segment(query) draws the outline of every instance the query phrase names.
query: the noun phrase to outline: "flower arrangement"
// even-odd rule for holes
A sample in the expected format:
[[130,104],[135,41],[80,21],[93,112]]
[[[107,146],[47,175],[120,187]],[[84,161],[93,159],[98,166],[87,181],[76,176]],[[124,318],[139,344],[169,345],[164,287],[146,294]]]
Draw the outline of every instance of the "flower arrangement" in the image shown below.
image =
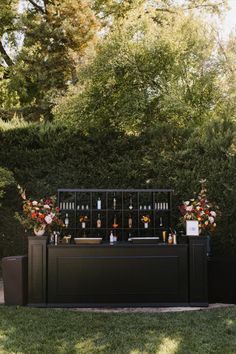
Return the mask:
[[23,190],[21,186],[18,186],[19,193],[23,201],[23,216],[16,212],[16,217],[23,226],[27,229],[31,229],[38,230],[42,228],[51,233],[53,227],[56,226],[62,227],[64,226],[63,222],[60,218],[60,209],[56,205],[56,197],[54,196],[38,200],[39,201],[29,198],[27,199],[26,195],[25,190]]
[[152,220],[151,219],[149,215],[143,215],[141,219],[142,222],[144,223],[148,223]]
[[207,190],[205,186],[206,179],[201,181],[201,190],[196,198],[190,199],[189,201],[185,201],[180,207],[180,211],[182,215],[181,222],[185,224],[186,220],[197,220],[199,224],[200,234],[206,231],[214,231],[216,227],[216,222],[217,214],[220,214],[215,211],[219,208],[215,206],[207,200],[206,195]]

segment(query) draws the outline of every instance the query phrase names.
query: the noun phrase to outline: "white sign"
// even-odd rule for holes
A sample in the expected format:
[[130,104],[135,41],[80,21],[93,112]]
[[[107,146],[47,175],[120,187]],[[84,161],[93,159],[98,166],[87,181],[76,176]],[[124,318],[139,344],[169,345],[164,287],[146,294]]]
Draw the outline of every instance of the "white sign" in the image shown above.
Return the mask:
[[199,236],[199,226],[198,221],[194,220],[187,220],[186,223],[186,235],[189,236]]

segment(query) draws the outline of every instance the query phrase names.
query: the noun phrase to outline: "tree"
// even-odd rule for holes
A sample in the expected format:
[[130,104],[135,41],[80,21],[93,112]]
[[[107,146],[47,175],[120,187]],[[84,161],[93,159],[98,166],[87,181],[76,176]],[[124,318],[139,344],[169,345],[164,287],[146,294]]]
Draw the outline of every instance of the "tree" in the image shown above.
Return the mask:
[[202,20],[196,15],[191,13],[187,14],[179,7],[177,17],[175,13],[169,12],[161,13],[161,22],[157,21],[157,13],[155,8],[148,8],[143,4],[129,11],[123,20],[119,19],[113,26],[112,30],[98,48],[95,60],[80,71],[80,81],[77,87],[77,93],[74,89],[59,105],[55,110],[56,118],[65,120],[69,117],[82,127],[94,126],[114,125],[127,132],[137,134],[148,128],[157,126],[161,122],[167,122],[180,126],[199,123],[210,116],[212,109],[216,107],[221,91],[217,83],[219,71],[219,58],[215,57],[216,40],[207,23]]
[[[98,27],[98,22],[91,8],[89,1],[85,0],[49,0],[39,1],[25,0],[25,9],[21,14],[17,14],[12,10],[15,3],[4,0],[6,4],[2,4],[7,24],[11,19],[15,25],[11,29],[11,37],[19,35],[23,43],[22,47],[18,44],[15,48],[15,60],[3,53],[4,48],[1,52],[4,64],[8,69],[8,78],[10,81],[11,92],[16,92],[19,98],[21,108],[18,112],[28,114],[28,119],[38,120],[41,116],[47,119],[51,119],[51,109],[54,97],[66,90],[69,83],[75,83],[77,79],[76,71],[76,67],[83,59],[87,50],[95,38],[96,31]],[[3,27],[2,32],[6,33]]]

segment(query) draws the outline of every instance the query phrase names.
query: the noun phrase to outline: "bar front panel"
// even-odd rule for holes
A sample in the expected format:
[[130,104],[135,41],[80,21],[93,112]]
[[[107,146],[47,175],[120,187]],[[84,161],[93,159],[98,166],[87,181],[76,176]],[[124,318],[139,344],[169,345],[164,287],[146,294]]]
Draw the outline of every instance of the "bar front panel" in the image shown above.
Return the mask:
[[48,301],[49,303],[112,302],[131,302],[184,303],[188,303],[188,249],[187,245],[177,245],[173,246],[157,245],[107,246],[74,246],[48,246]]

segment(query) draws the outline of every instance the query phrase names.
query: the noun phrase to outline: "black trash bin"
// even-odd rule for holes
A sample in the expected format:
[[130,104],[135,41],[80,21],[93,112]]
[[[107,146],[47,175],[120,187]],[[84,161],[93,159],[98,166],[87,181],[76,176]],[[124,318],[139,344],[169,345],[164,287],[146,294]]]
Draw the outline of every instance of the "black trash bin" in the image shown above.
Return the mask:
[[28,256],[12,256],[10,257],[6,257],[2,259],[2,263],[3,283],[4,291],[5,305],[26,305],[27,301],[27,287],[28,281],[27,283],[28,277],[27,278],[28,270]]

